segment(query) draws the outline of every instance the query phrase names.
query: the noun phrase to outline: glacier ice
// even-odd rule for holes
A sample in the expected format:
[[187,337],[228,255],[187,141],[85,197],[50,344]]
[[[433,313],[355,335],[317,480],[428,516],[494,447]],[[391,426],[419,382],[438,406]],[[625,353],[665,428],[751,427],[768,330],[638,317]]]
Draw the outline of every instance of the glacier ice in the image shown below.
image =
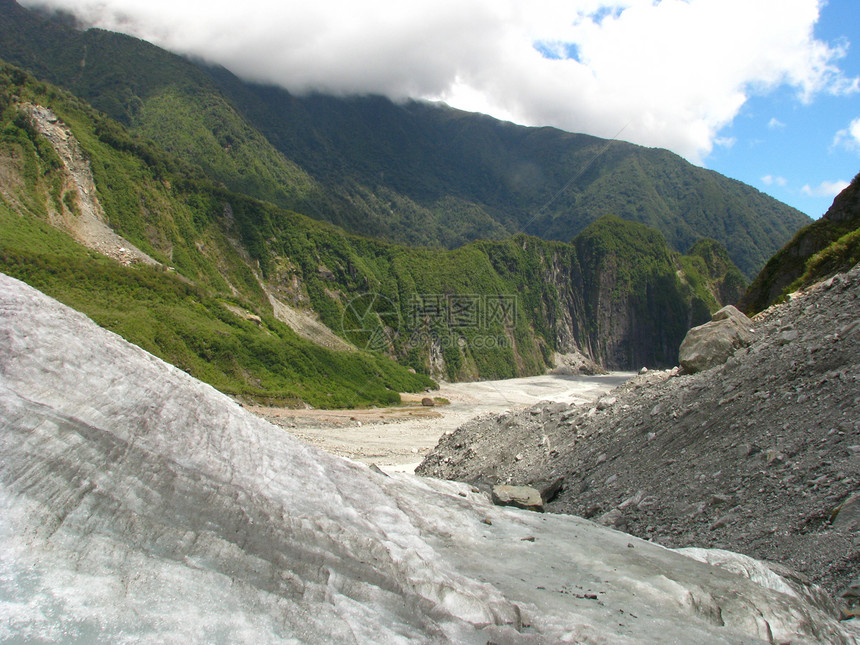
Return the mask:
[[89,319],[9,277],[0,275],[0,640],[5,643],[527,643],[654,643],[857,642],[857,632],[803,597],[700,560],[573,517],[545,515],[498,507],[466,485],[401,475],[386,476],[304,445],[208,386],[91,323]]

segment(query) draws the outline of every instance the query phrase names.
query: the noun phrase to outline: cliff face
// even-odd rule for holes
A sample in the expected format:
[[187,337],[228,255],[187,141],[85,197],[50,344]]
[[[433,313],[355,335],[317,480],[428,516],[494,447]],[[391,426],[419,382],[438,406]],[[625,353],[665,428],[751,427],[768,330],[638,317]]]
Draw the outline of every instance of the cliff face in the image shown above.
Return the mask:
[[849,186],[836,197],[832,205],[824,216],[828,220],[834,222],[855,222],[860,212],[860,173]]
[[595,354],[595,339],[590,332],[591,327],[586,318],[586,295],[584,287],[584,280],[580,264],[573,253],[564,256],[555,252],[546,270],[545,283],[552,286],[557,294],[556,316],[547,311],[547,317],[554,319],[554,327],[552,333],[557,351],[563,353],[573,352],[579,350],[593,358]]
[[[409,284],[417,293],[449,294],[433,304],[444,308],[443,315],[423,324],[404,310],[402,332],[392,338],[387,350],[403,360],[411,355],[440,371],[437,376],[463,379],[475,374],[484,377],[522,376],[551,367],[553,353],[581,353],[610,370],[675,365],[679,345],[689,327],[709,319],[711,293],[694,287],[708,281],[694,267],[685,272],[683,257],[671,251],[658,231],[613,217],[605,217],[588,228],[570,244],[550,243],[524,236],[503,242],[484,242],[441,255],[442,264],[422,265],[412,259],[407,277],[396,263],[390,263],[397,273],[392,282]],[[489,306],[496,294],[509,299],[511,318],[496,326],[490,322],[460,327],[452,317],[457,299],[471,292],[484,294],[475,306]],[[404,340],[431,338],[437,343],[414,346]],[[383,291],[385,297],[395,302],[398,295]],[[469,279],[459,273],[458,267],[465,267]],[[336,259],[331,266],[340,266],[344,260]],[[515,367],[514,373],[501,371]]]
[[709,310],[707,293],[693,287],[704,278],[691,265],[687,273],[682,267],[681,256],[672,253],[659,233],[646,227],[626,222],[614,217],[604,217],[572,240],[579,256],[584,309],[580,318],[587,330],[585,345],[592,359],[611,369],[629,369],[644,366],[673,365],[676,360],[677,348],[688,328],[707,319]]
[[677,348],[688,328],[709,319],[709,310],[724,301],[714,299],[710,305],[709,292],[695,286],[708,282],[712,276],[707,269],[685,261],[687,257],[673,253],[657,231],[613,217],[604,217],[588,228],[571,242],[572,250],[563,256],[557,253],[546,259],[541,282],[551,293],[542,298],[543,310],[540,314],[552,323],[549,337],[555,340],[555,349],[561,353],[579,350],[596,362],[610,369],[631,369],[643,366],[673,365],[677,357]]

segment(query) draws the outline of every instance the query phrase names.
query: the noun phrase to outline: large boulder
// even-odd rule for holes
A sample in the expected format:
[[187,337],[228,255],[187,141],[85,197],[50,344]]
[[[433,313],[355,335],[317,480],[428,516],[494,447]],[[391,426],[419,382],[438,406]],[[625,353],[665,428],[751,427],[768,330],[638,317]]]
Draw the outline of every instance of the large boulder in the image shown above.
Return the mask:
[[850,497],[834,510],[831,516],[831,520],[834,525],[838,527],[847,527],[860,529],[860,493],[856,493]]
[[607,370],[587,356],[581,352],[574,350],[568,353],[563,354],[556,352],[553,356],[554,367],[551,371],[552,374],[563,375],[578,375],[582,374],[587,375],[608,374]]
[[544,511],[544,501],[541,494],[537,489],[527,486],[503,485],[496,485],[492,491],[492,500],[494,504],[502,506],[513,506],[518,508],[540,512]]
[[691,374],[723,364],[739,348],[749,345],[754,337],[753,322],[745,315],[733,306],[728,305],[715,313],[710,322],[691,329],[687,334],[679,349],[679,362],[684,371]]

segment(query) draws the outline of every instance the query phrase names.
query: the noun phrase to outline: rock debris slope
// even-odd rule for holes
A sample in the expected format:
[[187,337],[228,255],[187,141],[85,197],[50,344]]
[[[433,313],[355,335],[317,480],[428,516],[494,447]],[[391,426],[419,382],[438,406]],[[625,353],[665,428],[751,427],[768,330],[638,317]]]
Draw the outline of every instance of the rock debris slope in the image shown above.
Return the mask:
[[252,643],[481,643],[750,643],[772,641],[852,643],[857,635],[772,575],[760,585],[761,566],[749,560],[745,577],[581,519],[497,508],[466,485],[410,477],[390,478],[303,445],[219,393],[94,325],[91,320],[0,274],[0,641],[11,642],[163,643],[167,642]]
[[860,265],[756,316],[752,344],[738,350],[723,364],[693,375],[678,376],[678,371],[644,373],[590,406],[538,405],[519,413],[479,419],[444,437],[416,472],[466,482],[540,484],[564,478],[563,490],[547,510],[587,517],[671,547],[697,546],[725,548],[791,567],[838,595],[860,575],[860,535],[857,491],[860,485]]
[[27,114],[38,131],[53,147],[63,165],[66,177],[62,191],[73,193],[76,212],[55,213],[51,218],[54,224],[68,231],[82,244],[112,258],[125,265],[140,262],[153,265],[157,262],[111,229],[99,199],[89,160],[69,128],[47,107],[22,102],[18,108]]

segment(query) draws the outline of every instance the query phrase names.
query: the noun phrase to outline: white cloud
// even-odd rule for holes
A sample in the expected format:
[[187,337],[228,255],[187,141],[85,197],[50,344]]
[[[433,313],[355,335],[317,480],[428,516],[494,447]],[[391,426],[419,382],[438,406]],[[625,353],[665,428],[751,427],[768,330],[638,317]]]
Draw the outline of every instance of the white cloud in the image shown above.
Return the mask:
[[767,128],[772,129],[780,129],[785,127],[785,123],[781,122],[775,116],[769,120]]
[[834,181],[823,181],[817,187],[812,187],[808,184],[803,186],[801,192],[805,195],[813,197],[834,197],[849,186],[849,182],[842,180]]
[[822,0],[531,0],[362,0],[248,0],[244,2],[199,0],[25,0],[25,4],[48,4],[71,11],[90,24],[130,33],[178,52],[203,56],[251,79],[276,83],[296,92],[316,90],[338,93],[382,93],[394,98],[416,97],[444,100],[457,107],[478,110],[521,123],[548,125],[610,138],[623,128],[623,138],[642,144],[668,148],[698,162],[716,146],[719,131],[733,120],[750,95],[788,85],[806,102],[819,92],[844,93],[860,90],[858,79],[846,78],[836,67],[848,44],[831,46],[814,38],[813,30]]
[[851,150],[860,151],[860,117],[852,121],[848,128],[840,130],[836,133],[833,143],[833,147],[844,147]]
[[787,180],[783,177],[779,176],[767,175],[761,178],[761,179],[764,184],[768,186],[775,185],[782,187],[785,187],[787,184]]

